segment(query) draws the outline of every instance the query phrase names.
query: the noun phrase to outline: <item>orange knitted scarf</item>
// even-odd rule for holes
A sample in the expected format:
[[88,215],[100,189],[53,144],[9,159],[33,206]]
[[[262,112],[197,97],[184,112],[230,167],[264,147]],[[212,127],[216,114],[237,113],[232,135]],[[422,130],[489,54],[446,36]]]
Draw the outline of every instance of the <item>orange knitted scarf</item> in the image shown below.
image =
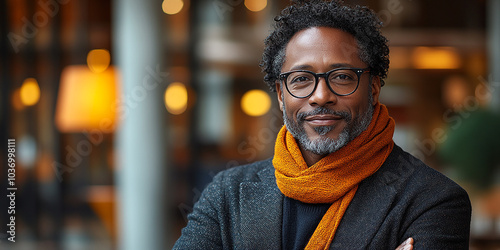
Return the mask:
[[328,249],[332,241],[338,226],[349,204],[353,198],[360,182],[377,171],[384,162],[392,150],[394,144],[392,139],[395,125],[394,121],[389,115],[385,105],[377,103],[375,107],[372,120],[368,128],[357,137],[339,150],[323,158],[312,166],[308,167],[294,138],[287,130],[284,125],[277,137],[273,162],[278,187],[285,196],[307,203],[332,203],[307,244],[306,249]]

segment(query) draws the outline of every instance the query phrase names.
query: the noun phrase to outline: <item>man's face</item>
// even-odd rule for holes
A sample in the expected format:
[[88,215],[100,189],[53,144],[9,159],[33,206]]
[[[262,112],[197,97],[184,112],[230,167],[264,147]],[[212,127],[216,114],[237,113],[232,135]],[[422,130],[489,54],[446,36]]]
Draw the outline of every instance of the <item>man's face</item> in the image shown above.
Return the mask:
[[[371,82],[369,72],[361,75],[358,89],[353,94],[346,96],[338,96],[329,89],[324,78],[319,78],[318,86],[311,96],[307,98],[296,98],[290,95],[284,86],[278,82],[276,86],[280,108],[283,112],[285,124],[289,132],[297,139],[304,154],[326,155],[339,149],[360,134],[370,123],[373,111],[373,105],[377,104],[380,87],[380,79],[374,76]],[[360,68],[368,67],[359,57],[357,45],[353,36],[338,29],[323,27],[312,27],[299,32],[292,37],[286,48],[285,61],[280,72],[286,72],[294,70],[307,70],[317,73],[323,73],[339,67]]]

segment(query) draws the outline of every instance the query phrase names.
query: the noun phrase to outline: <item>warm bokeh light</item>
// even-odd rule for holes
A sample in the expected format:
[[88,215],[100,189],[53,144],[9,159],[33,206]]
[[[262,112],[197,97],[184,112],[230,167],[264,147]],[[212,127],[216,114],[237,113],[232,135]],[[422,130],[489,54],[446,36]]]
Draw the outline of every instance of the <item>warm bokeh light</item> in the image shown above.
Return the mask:
[[20,88],[13,90],[13,92],[11,98],[11,104],[14,109],[18,111],[19,111],[25,108],[25,105],[22,103],[20,95]]
[[20,99],[23,105],[26,106],[30,106],[34,105],[39,101],[40,97],[40,89],[36,79],[32,78],[27,78],[23,83],[20,89]]
[[73,65],[65,68],[62,73],[61,78],[61,83],[57,102],[55,120],[57,126],[61,132],[76,132],[87,131],[95,129],[101,132],[112,132],[117,121],[116,112],[118,105],[119,87],[117,70],[110,66],[106,71],[99,73],[92,72],[84,65]]
[[179,13],[182,9],[184,5],[184,2],[181,0],[164,0],[162,4],[162,9],[164,12],[164,13],[172,15],[175,14]]
[[87,64],[90,70],[95,73],[99,73],[105,71],[108,67],[110,64],[110,59],[111,59],[109,51],[105,49],[94,49],[89,52],[87,56]]
[[177,82],[175,82],[170,84],[166,90],[164,95],[165,105],[167,109],[170,113],[175,115],[183,113],[187,108],[188,98],[188,94],[186,86],[184,84]]
[[249,9],[250,11],[257,12],[263,10],[267,5],[267,0],[245,0],[245,2],[244,3],[248,10]]
[[242,109],[247,115],[254,116],[260,116],[266,114],[269,110],[271,106],[271,100],[269,96],[265,91],[259,90],[251,90],[244,94],[241,100],[241,105]]
[[418,69],[456,69],[460,67],[461,63],[460,57],[454,48],[448,47],[418,47],[414,49],[412,58],[414,67]]
[[443,101],[447,108],[452,108],[459,107],[465,102],[466,98],[470,96],[471,89],[469,88],[469,84],[465,78],[457,75],[455,75],[447,78],[443,84]]

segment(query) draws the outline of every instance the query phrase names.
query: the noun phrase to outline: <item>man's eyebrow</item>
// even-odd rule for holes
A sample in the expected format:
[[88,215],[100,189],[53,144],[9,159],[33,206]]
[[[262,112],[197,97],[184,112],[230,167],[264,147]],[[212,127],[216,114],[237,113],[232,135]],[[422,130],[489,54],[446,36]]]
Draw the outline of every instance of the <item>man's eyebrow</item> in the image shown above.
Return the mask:
[[338,68],[349,67],[354,67],[353,65],[346,63],[338,63],[336,64],[331,64],[330,67],[332,69]]
[[311,70],[313,67],[310,65],[295,65],[297,66],[293,66],[290,70]]
[[[290,69],[291,71],[296,70],[310,70],[314,68],[310,65],[304,64],[302,65],[298,65],[294,66]],[[346,63],[335,63],[337,64],[333,64],[329,65],[330,69],[340,68],[347,67],[354,67],[353,65]]]

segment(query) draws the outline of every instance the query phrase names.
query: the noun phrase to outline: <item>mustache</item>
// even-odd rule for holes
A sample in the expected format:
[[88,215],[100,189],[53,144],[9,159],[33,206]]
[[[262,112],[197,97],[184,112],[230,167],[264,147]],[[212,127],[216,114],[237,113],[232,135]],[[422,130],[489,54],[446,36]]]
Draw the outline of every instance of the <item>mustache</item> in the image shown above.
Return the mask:
[[346,111],[338,111],[332,110],[328,108],[323,107],[319,107],[311,111],[303,112],[297,114],[297,121],[300,123],[304,122],[305,120],[308,116],[319,115],[327,115],[325,114],[335,115],[340,117],[348,122],[352,121],[352,114]]

